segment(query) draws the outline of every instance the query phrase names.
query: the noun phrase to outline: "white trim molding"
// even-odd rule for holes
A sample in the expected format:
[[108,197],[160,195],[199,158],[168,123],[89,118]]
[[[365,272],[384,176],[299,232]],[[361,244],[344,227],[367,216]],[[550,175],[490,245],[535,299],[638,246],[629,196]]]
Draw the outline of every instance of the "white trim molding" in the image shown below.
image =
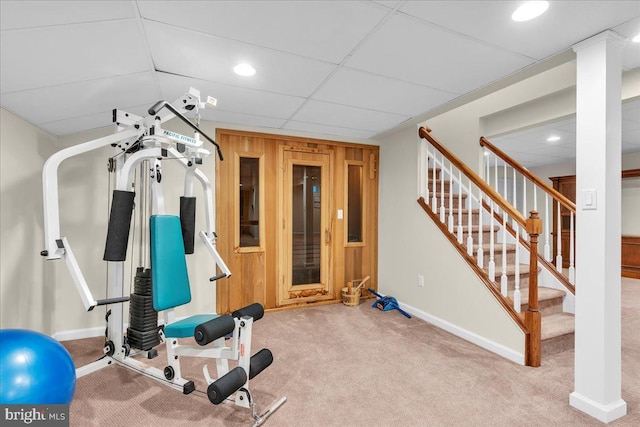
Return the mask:
[[468,330],[462,328],[447,321],[427,313],[409,305],[399,302],[401,308],[411,314],[456,336],[479,346],[484,349],[503,357],[513,362],[525,366],[525,361],[524,354],[518,352],[488,339]]
[[627,404],[624,400],[620,399],[607,405],[603,405],[593,400],[588,398],[581,394],[574,391],[570,395],[570,405],[575,408],[605,423],[608,423],[624,416],[627,414]]

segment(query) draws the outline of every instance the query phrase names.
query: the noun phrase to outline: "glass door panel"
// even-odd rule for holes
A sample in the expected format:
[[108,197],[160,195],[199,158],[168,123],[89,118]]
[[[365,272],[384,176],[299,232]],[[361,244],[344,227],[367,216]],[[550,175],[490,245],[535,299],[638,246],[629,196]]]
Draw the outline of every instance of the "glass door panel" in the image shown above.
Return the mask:
[[292,222],[292,286],[321,282],[320,272],[321,260],[321,195],[322,179],[320,166],[293,164],[292,193],[292,208],[291,212]]
[[329,217],[330,155],[308,152],[283,151],[283,180],[281,186],[283,197],[283,225],[281,237],[283,261],[280,265],[282,281],[279,294],[281,304],[306,302],[333,298],[329,285],[329,247],[331,236]]

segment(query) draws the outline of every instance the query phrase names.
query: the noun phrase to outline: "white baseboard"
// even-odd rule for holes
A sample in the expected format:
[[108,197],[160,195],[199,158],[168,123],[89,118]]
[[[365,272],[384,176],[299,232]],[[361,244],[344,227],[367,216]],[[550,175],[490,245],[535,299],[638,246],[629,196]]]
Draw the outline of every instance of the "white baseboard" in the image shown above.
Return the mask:
[[59,341],[65,341],[95,337],[104,336],[106,326],[101,326],[99,327],[95,327],[83,329],[79,329],[62,331],[54,333],[51,337]]
[[605,423],[611,422],[626,415],[627,413],[627,405],[625,401],[621,399],[615,402],[605,405],[588,398],[581,394],[574,391],[570,395],[570,405],[575,408]]
[[463,339],[473,343],[489,351],[499,355],[509,360],[521,365],[525,365],[524,355],[493,341],[462,328],[449,322],[406,304],[399,302],[401,308],[413,315],[446,331]]

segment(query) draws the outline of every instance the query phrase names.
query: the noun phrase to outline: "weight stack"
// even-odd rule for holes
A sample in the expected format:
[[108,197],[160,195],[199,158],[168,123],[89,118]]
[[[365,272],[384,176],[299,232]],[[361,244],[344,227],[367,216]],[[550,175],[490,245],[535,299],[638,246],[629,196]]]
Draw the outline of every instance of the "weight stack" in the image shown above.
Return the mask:
[[151,349],[160,343],[160,338],[158,332],[158,314],[153,308],[151,277],[151,269],[146,269],[138,268],[134,282],[134,293],[130,295],[129,314],[129,326],[127,330],[127,338],[129,345],[133,348],[146,351]]

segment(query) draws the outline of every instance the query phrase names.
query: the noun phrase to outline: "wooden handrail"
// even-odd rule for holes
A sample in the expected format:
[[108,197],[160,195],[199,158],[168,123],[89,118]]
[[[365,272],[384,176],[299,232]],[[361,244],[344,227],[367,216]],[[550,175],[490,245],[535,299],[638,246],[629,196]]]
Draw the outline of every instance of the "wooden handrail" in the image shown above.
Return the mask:
[[566,208],[575,213],[576,209],[575,203],[559,192],[551,186],[529,171],[501,150],[494,145],[484,137],[480,137],[480,146],[485,147],[491,151],[503,160],[520,173],[536,184],[541,187],[555,199],[561,203]]
[[526,218],[509,203],[471,169],[457,157],[440,143],[437,139],[430,134],[431,129],[424,127],[420,127],[418,133],[420,137],[426,139],[478,187],[502,208],[506,213],[523,227],[526,227]]

